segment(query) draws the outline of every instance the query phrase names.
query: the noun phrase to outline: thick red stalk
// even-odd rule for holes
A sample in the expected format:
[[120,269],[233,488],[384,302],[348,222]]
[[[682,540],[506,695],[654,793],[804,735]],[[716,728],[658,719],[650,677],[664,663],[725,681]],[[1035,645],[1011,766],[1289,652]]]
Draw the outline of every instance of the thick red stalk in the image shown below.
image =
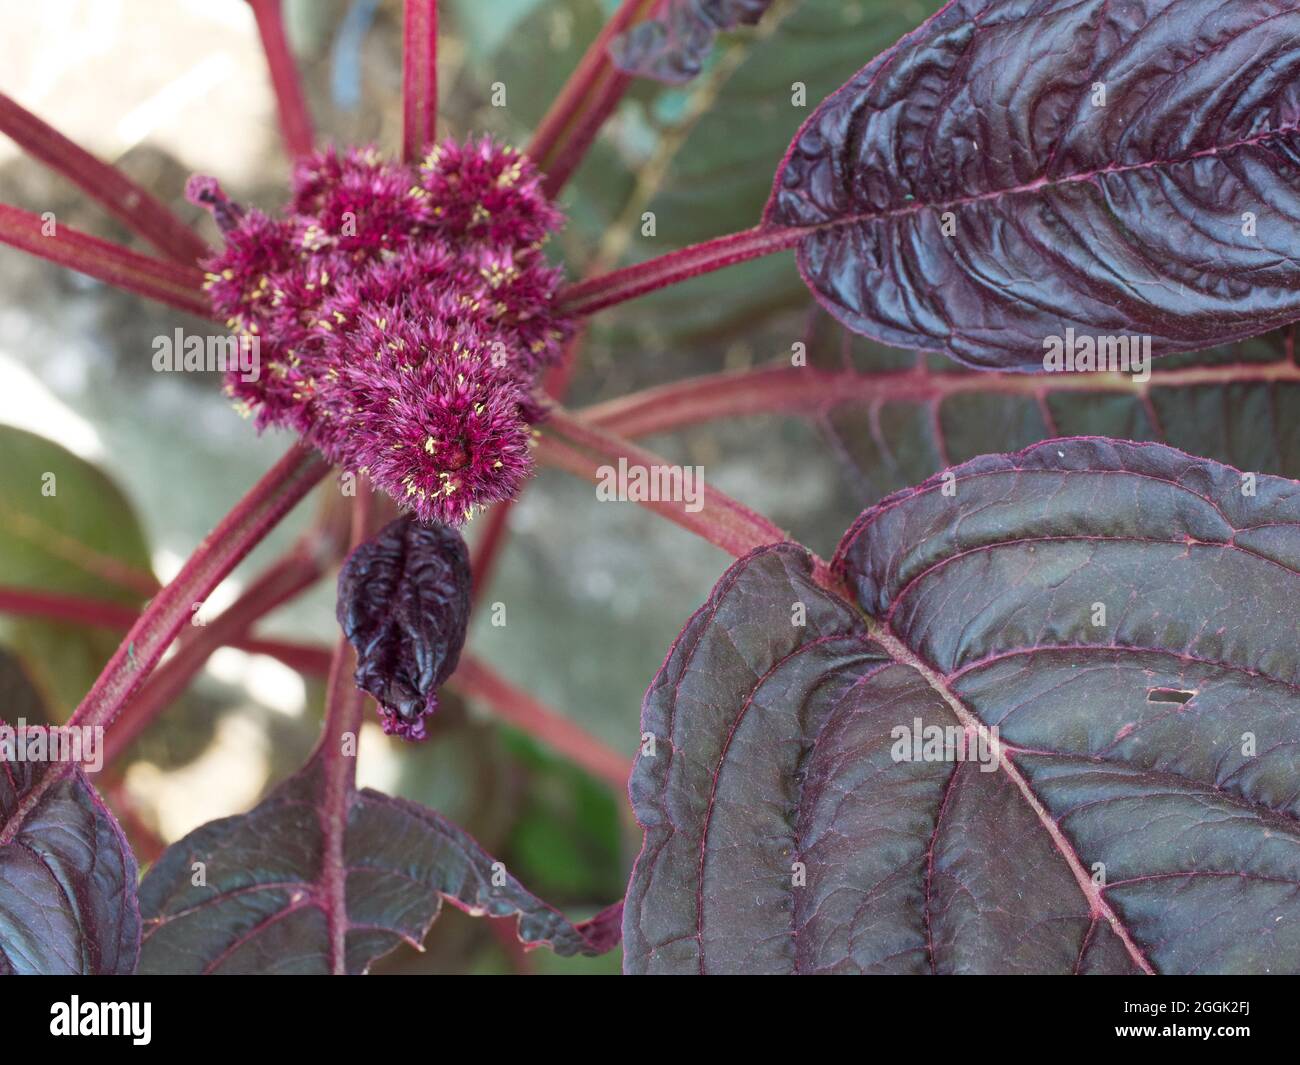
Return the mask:
[[[0,613],[74,623],[125,631],[134,624],[140,613],[135,608],[104,600],[5,586],[0,586]],[[260,638],[239,632],[223,644],[251,653],[268,655],[301,672],[324,676],[328,671],[331,653],[328,648],[304,642]]]
[[482,661],[468,654],[462,654],[458,666],[449,683],[453,690],[486,703],[498,719],[530,735],[620,791],[626,787],[631,765],[631,757],[619,754],[585,731],[572,721],[547,706],[528,692],[511,683]]
[[[329,953],[331,974],[346,975],[346,936],[347,928],[345,836],[352,797],[355,793],[356,745],[362,723],[366,696],[354,683],[355,654],[346,637],[340,635],[333,657],[326,694],[326,718],[314,759],[319,759],[324,776],[324,789],[318,812],[322,831],[323,851],[320,881],[330,937]],[[351,753],[345,753],[344,742],[350,734]]]
[[285,34],[280,0],[248,0],[254,14],[263,46],[276,99],[279,119],[285,148],[292,160],[310,153],[313,145],[312,122],[303,92],[299,73]]
[[138,617],[139,611],[131,607],[110,601],[9,586],[0,586],[0,613],[77,623],[93,626],[116,629],[128,629]]
[[[602,469],[616,467],[620,459],[625,459],[628,467],[657,468],[671,465],[662,458],[619,437],[588,425],[578,418],[558,408],[551,408],[538,447],[538,459],[598,484],[603,480]],[[771,522],[710,485],[704,484],[700,508],[692,510],[686,500],[636,501],[700,536],[734,557],[740,557],[761,546],[786,540],[786,534]]]
[[[341,632],[332,659],[326,695],[325,720],[313,761],[319,760],[324,778],[322,799],[318,812],[324,847],[320,880],[330,940],[330,965],[333,975],[346,975],[346,933],[349,926],[346,895],[347,872],[345,846],[348,817],[355,788],[357,751],[366,698],[355,682],[355,651]],[[370,536],[385,512],[375,505],[371,485],[363,477],[353,507],[350,543],[353,550]]]
[[[199,317],[212,318],[211,306],[202,290],[204,275],[200,268],[167,262],[134,252],[120,246],[72,229],[55,220],[48,221],[39,216],[7,205],[0,205],[0,242],[80,272],[116,287],[150,298]],[[53,233],[44,232],[52,227]]]
[[[201,602],[331,468],[318,454],[296,443],[203,541],[178,574],[147,606],[70,719],[68,726],[108,728],[122,707],[144,683],[168,646],[192,616],[192,604]],[[28,815],[49,788],[74,769],[71,763],[52,764],[0,827],[0,847],[10,843]]]
[[110,763],[129,747],[157,716],[185,691],[194,676],[217,648],[234,643],[255,621],[306,590],[321,576],[324,559],[295,551],[278,561],[249,586],[236,602],[218,616],[183,639],[176,654],[162,664],[134,698],[127,703],[105,738],[104,760]]
[[[348,511],[345,503],[332,495],[326,499],[316,520],[289,551],[260,574],[230,607],[206,624],[193,627],[179,639],[177,653],[157,670],[135,697],[127,702],[106,739],[106,757],[111,760],[119,755],[157,716],[182,693],[213,652],[221,646],[237,644],[260,618],[301,594],[342,558],[348,542]],[[323,674],[328,671],[330,655],[315,648],[299,645],[286,663],[296,668],[301,666]],[[191,609],[196,612],[200,605],[191,603]]]
[[406,0],[404,10],[403,75],[403,161],[418,162],[436,139],[438,94],[437,73],[438,17],[437,0]]
[[109,726],[125,702],[138,690],[182,627],[190,622],[194,603],[201,603],[267,533],[328,473],[330,467],[315,451],[298,443],[253,487],[192,554],[176,577],[154,598],[132,628],[70,720],[69,724]]
[[929,373],[922,368],[876,373],[837,371],[781,365],[709,375],[644,390],[584,409],[580,416],[587,423],[631,438],[719,419],[766,413],[818,414],[845,404],[876,404],[900,402],[934,403],[961,394],[1020,395],[1043,399],[1055,393],[1073,392],[1122,394],[1144,399],[1156,388],[1220,386],[1242,383],[1300,383],[1300,365],[1280,360],[1275,362],[1226,364],[1153,370],[1145,383],[1120,373],[1042,375],[991,372]]
[[474,545],[471,564],[472,580],[471,605],[477,605],[490,583],[498,556],[508,531],[508,519],[515,500],[507,499],[492,506],[483,521],[484,529]]
[[671,285],[742,262],[793,248],[807,235],[807,231],[798,227],[760,226],[683,248],[650,260],[581,281],[561,289],[556,300],[562,310],[573,315],[585,315]]
[[528,148],[528,153],[544,172],[543,189],[549,197],[554,198],[581,162],[604,122],[616,107],[633,78],[614,67],[609,54],[610,42],[654,8],[660,0],[625,0],[589,47],[540,124]]
[[8,135],[27,153],[57,173],[71,181],[170,259],[183,264],[193,264],[208,253],[207,244],[162,203],[116,168],[101,161],[24,108],[11,98],[0,92],[0,131]]

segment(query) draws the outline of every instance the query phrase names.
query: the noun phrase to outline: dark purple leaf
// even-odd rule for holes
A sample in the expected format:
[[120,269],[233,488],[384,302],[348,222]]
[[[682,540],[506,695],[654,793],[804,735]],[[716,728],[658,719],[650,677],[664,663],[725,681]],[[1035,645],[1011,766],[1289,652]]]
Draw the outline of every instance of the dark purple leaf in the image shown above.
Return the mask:
[[356,684],[378,700],[383,710],[385,731],[418,740],[425,736],[423,717],[437,708],[436,690],[454,671],[465,640],[469,614],[471,577],[468,550],[458,531],[438,523],[424,524],[408,515],[395,520],[353,551],[339,573],[338,620],[357,654]]
[[115,820],[78,767],[67,772],[63,779],[50,785],[27,809],[23,804],[44,777],[45,765],[0,760],[0,974],[128,974],[134,971],[140,947],[140,919],[136,896],[137,865],[127,842]]
[[[863,514],[840,545],[834,565],[861,605],[855,607],[813,583],[809,554],[792,543],[761,549],[734,565],[682,633],[646,697],[641,727],[656,737],[655,755],[636,762],[630,789],[646,838],[629,887],[624,928],[626,966],[633,972],[1300,972],[1300,483],[1266,476],[1257,479],[1163,446],[1078,438],[1049,441],[1010,456],[984,456],[886,499]],[[918,721],[966,738],[998,728],[999,760],[902,760],[896,746]]]
[[967,363],[988,367],[1040,368],[1050,336],[1150,336],[1155,354],[1190,350],[1251,336],[1300,318],[1300,74],[1300,11],[1295,4],[1240,0],[1140,0],[1120,6],[1055,0],[1027,5],[1013,0],[957,0],[864,68],[809,116],[778,172],[765,220],[810,229],[798,250],[801,273],[820,301],[850,328],[898,346],[947,352]]
[[1194,355],[1173,355],[1159,361],[1144,385],[1121,375],[1057,374],[1032,375],[968,370],[940,363],[937,357],[915,354],[901,357],[857,336],[841,346],[841,328],[833,323],[809,344],[809,363],[832,373],[842,374],[841,351],[848,347],[856,376],[841,378],[831,390],[819,420],[831,436],[836,453],[846,460],[853,496],[864,503],[981,454],[1019,450],[1035,442],[1064,435],[1096,435],[1164,443],[1244,469],[1300,478],[1300,367],[1291,358],[1293,327]]
[[360,973],[403,941],[419,947],[445,900],[473,914],[517,918],[519,938],[528,945],[548,945],[561,955],[602,953],[619,942],[618,907],[576,926],[527,891],[464,832],[430,809],[366,789],[347,792],[342,862],[328,860],[321,817],[332,816],[321,760],[317,757],[249,813],[205,824],[169,848],[141,882],[140,897],[145,925],[140,971],[156,973]]
[[757,23],[771,4],[771,0],[668,0],[658,18],[639,23],[611,43],[610,53],[618,68],[628,73],[672,84],[685,83],[699,74],[719,32]]

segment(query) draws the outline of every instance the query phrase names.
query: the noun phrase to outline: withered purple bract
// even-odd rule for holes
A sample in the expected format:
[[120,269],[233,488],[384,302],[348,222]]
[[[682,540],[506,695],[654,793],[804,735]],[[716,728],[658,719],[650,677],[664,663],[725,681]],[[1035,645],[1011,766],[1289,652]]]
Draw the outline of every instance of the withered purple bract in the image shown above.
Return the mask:
[[436,523],[423,523],[409,515],[396,519],[354,550],[342,567],[338,583],[337,618],[357,654],[356,684],[379,701],[386,731],[417,740],[425,736],[423,718],[437,707],[436,689],[454,672],[465,640],[469,617],[471,577],[468,550],[458,531]]

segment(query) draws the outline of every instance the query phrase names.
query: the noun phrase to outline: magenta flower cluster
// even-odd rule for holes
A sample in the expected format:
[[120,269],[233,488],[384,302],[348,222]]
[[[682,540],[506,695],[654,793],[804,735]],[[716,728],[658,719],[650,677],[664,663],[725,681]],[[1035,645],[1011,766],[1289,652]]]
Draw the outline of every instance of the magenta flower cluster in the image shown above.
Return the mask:
[[541,414],[536,392],[540,372],[557,361],[572,327],[553,307],[562,273],[545,259],[542,245],[563,219],[539,188],[539,172],[525,155],[485,138],[465,142],[442,141],[417,165],[383,160],[374,149],[316,153],[296,167],[291,199],[279,220],[229,201],[212,178],[193,177],[187,194],[211,210],[224,234],[225,248],[205,264],[212,306],[238,334],[258,338],[262,370],[255,382],[231,372],[226,388],[259,425],[292,428],[345,470],[362,472],[423,520],[459,524],[484,505],[513,497],[531,469],[531,428]]

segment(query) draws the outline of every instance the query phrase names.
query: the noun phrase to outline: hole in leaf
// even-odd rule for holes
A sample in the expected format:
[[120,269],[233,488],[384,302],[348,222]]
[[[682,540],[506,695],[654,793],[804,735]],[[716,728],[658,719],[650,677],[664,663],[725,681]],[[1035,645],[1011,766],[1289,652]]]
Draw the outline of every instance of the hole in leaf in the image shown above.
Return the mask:
[[1193,691],[1165,688],[1153,688],[1148,691],[1148,702],[1163,703],[1167,702],[1184,704],[1190,701],[1197,693]]

